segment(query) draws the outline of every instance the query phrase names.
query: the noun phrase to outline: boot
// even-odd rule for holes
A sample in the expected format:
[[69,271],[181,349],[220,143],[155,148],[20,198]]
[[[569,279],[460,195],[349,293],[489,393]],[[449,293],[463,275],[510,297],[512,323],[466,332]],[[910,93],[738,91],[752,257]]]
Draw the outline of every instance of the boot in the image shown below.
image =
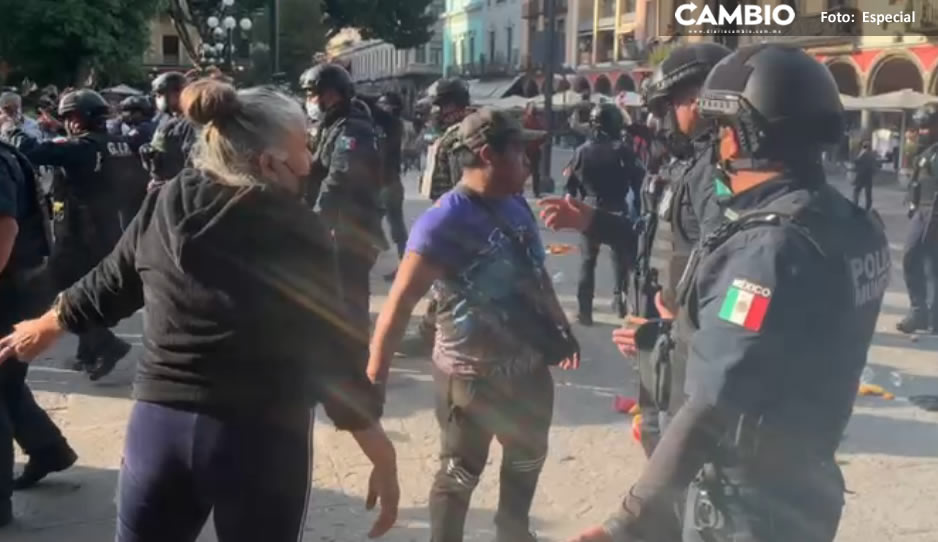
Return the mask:
[[920,331],[928,330],[929,324],[927,316],[918,312],[912,312],[900,321],[896,326],[897,330],[903,333],[910,334]]
[[594,322],[591,314],[582,311],[577,314],[576,319],[579,324],[585,326],[592,326]]
[[116,337],[113,342],[103,349],[96,358],[94,363],[88,370],[89,377],[91,381],[96,381],[110,373],[119,361],[125,357],[131,351],[131,344]]
[[66,470],[76,462],[78,457],[75,452],[66,442],[51,449],[40,451],[31,455],[21,474],[13,482],[13,490],[21,490],[31,488],[51,473]]
[[535,533],[531,532],[522,533],[517,535],[509,535],[497,530],[496,533],[495,542],[537,542],[538,539]]

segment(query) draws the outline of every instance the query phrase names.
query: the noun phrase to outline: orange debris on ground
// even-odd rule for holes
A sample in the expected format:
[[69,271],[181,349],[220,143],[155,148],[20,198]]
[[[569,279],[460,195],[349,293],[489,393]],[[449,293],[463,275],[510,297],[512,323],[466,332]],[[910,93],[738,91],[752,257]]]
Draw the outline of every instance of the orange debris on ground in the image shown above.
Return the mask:
[[551,243],[546,245],[546,253],[553,255],[560,255],[569,253],[574,252],[576,248],[572,245],[564,243]]

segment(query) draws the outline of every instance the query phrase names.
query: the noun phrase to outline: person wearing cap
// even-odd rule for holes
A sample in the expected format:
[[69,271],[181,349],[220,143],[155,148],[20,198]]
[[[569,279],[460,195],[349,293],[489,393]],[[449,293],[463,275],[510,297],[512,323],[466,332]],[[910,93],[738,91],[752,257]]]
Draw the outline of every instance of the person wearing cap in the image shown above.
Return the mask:
[[[485,465],[493,436],[504,448],[500,478],[500,498],[495,518],[497,542],[531,541],[529,513],[540,472],[546,457],[553,405],[553,382],[548,365],[556,363],[568,370],[579,365],[579,350],[545,269],[545,255],[536,220],[521,193],[529,173],[524,144],[543,137],[545,133],[525,130],[508,112],[484,108],[467,116],[459,125],[453,157],[463,172],[459,183],[442,197],[414,223],[403,260],[374,330],[367,372],[374,383],[385,385],[391,361],[416,303],[430,290],[438,306],[435,342],[432,359],[442,446],[441,463],[433,481],[430,498],[431,538],[434,542],[461,542],[470,498]],[[557,345],[559,350],[547,352],[542,347],[547,343]]]

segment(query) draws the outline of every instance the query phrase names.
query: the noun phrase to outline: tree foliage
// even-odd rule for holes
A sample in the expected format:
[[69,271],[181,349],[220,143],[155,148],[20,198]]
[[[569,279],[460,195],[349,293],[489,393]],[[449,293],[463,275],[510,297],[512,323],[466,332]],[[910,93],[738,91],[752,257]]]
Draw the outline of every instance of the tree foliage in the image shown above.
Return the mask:
[[147,47],[149,37],[148,24],[160,7],[160,0],[0,0],[0,58],[11,67],[14,73],[24,75],[41,82],[53,82],[64,85],[83,83],[92,72],[114,79],[127,76],[140,66],[142,56]]
[[364,39],[379,39],[392,44],[401,49],[407,49],[426,43],[432,35],[431,27],[435,16],[426,11],[432,0],[322,0],[326,23],[330,28],[330,37],[344,28],[357,28]]
[[[357,28],[365,39],[381,39],[400,48],[411,48],[427,42],[433,33],[431,27],[435,16],[426,12],[432,0],[281,0],[281,34],[283,67],[293,61],[289,58],[293,51],[306,51],[311,43],[321,48],[326,40],[345,28]],[[219,0],[166,0],[169,12],[175,23],[183,44],[192,58],[198,58],[196,36],[190,35],[189,29],[193,27],[204,40],[208,38],[210,31],[206,24],[208,17],[218,13]],[[264,17],[271,0],[236,0],[233,13],[238,19],[242,16]]]

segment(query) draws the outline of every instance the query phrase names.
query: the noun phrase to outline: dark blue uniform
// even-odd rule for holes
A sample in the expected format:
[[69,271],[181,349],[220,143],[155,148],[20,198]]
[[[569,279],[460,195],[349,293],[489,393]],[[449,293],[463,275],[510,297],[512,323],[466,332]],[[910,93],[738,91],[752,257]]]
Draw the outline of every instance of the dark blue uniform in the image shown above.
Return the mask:
[[[584,144],[577,149],[571,162],[566,187],[567,193],[575,197],[581,197],[592,206],[630,222],[627,198],[631,191],[635,203],[639,200],[641,183],[644,176],[644,170],[633,151],[621,141],[601,136]],[[608,244],[611,248],[615,284],[613,291],[614,299],[619,304],[627,288],[628,267],[633,259],[631,237],[621,235],[596,237],[586,232],[581,239],[581,266],[577,293],[580,316],[590,320],[592,315],[592,305],[595,287],[595,269],[601,244]]]
[[681,306],[675,325],[677,349],[688,354],[686,390],[689,398],[669,427],[651,461],[652,473],[670,458],[673,463],[657,473],[683,486],[696,471],[686,502],[683,539],[687,541],[831,542],[835,535],[843,503],[844,482],[833,456],[849,419],[890,272],[889,248],[881,223],[852,204],[821,180],[806,188],[783,176],[736,195],[724,194],[721,201],[727,221],[696,248],[677,293]]
[[[15,143],[33,164],[61,168],[63,174],[57,175],[52,184],[54,245],[48,266],[56,292],[64,290],[87,273],[111,251],[122,233],[119,211],[125,184],[141,177],[142,169],[139,161],[125,138],[101,133],[88,133],[83,135],[38,142],[21,133],[13,137]],[[80,336],[78,360],[91,362],[105,350],[125,350],[130,348],[107,329],[94,329]]]
[[[908,200],[910,212],[910,222],[903,253],[903,272],[909,295],[912,314],[906,323],[899,324],[908,332],[929,328],[934,331],[938,330],[938,166],[938,145],[933,145],[923,152],[913,174],[913,178],[910,184]],[[931,285],[931,299],[928,298],[929,281]]]
[[195,125],[184,116],[163,114],[154,132],[149,147],[150,172],[154,181],[158,183],[167,181],[178,175],[189,163],[191,151],[197,140],[198,131]]
[[[6,144],[0,143],[0,217],[11,217],[17,222],[18,231],[9,260],[0,272],[0,336],[9,333],[15,323],[37,315],[47,308],[51,300],[51,289],[42,281],[45,277],[39,271],[49,252],[49,242],[35,177],[29,164],[24,157]],[[0,365],[0,526],[9,518],[13,468],[13,435],[23,450],[32,457],[69,448],[61,433],[48,416],[36,403],[25,381],[28,365],[12,360]]]
[[319,209],[323,220],[333,231],[338,251],[338,263],[343,281],[344,293],[352,318],[362,330],[361,340],[367,341],[370,290],[369,274],[379,252],[388,248],[380,223],[381,217],[379,194],[381,187],[381,163],[377,136],[369,111],[363,102],[355,101],[328,111],[320,126],[317,147],[314,151],[312,182],[319,186]]

